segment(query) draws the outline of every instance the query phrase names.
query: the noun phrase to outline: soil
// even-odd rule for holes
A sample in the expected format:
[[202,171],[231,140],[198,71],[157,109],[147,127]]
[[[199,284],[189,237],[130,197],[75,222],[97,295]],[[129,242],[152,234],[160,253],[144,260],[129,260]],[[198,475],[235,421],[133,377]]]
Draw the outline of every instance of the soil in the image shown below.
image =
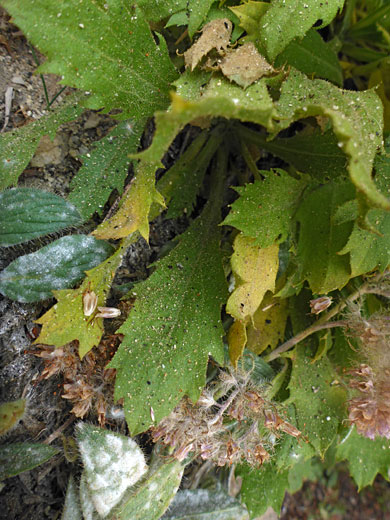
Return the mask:
[[[43,361],[27,352],[38,332],[34,321],[52,305],[53,300],[35,304],[21,304],[0,296],[0,402],[26,397],[28,405],[26,413],[19,425],[2,439],[5,444],[22,441],[47,442],[63,448],[63,440],[72,436],[74,425],[73,417],[70,413],[71,405],[60,396],[62,379],[59,375],[39,382]],[[46,99],[40,75],[34,75],[36,64],[31,48],[17,27],[11,24],[5,11],[0,10],[0,127],[7,131],[23,126],[47,113]],[[339,472],[336,484],[332,487],[326,482],[306,483],[301,491],[292,496],[287,494],[280,519],[380,520],[390,520],[390,486],[384,479],[378,477],[373,486],[358,494],[355,485],[345,472]],[[67,195],[70,180],[81,165],[80,157],[90,149],[92,143],[105,135],[116,122],[108,116],[87,110],[77,121],[62,125],[54,142],[44,138],[34,158],[20,179],[20,185],[48,190],[63,196]],[[69,474],[79,472],[79,467],[61,454],[35,469],[6,480],[0,495],[0,519],[17,520],[56,519],[60,516]],[[159,218],[152,227],[150,247],[142,240],[129,249],[117,277],[121,282],[134,281],[134,271],[140,279],[147,276],[148,266],[166,243],[185,229],[186,221],[165,221]],[[20,247],[0,250],[0,270],[20,254],[30,252]],[[50,100],[61,88],[56,77],[44,77]],[[11,86],[14,94],[8,120],[6,124],[5,94]],[[38,59],[43,62],[44,58],[35,50]],[[59,100],[70,90],[66,89],[57,99]],[[174,147],[170,160],[178,153]],[[96,417],[90,415],[89,420],[96,422]]]

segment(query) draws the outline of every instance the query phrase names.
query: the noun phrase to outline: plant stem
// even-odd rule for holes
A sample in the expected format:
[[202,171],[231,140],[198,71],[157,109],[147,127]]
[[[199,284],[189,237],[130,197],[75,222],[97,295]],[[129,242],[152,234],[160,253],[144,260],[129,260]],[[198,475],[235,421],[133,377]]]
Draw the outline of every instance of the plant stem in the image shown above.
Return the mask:
[[349,304],[356,300],[362,295],[371,293],[376,294],[383,294],[383,289],[373,287],[372,283],[382,277],[384,273],[381,273],[369,281],[364,283],[355,291],[348,296],[345,300],[341,301],[320,318],[319,320],[278,347],[268,355],[264,357],[265,362],[269,362],[275,359],[298,343],[312,334],[321,330],[346,326],[346,321],[342,320],[331,322],[328,321],[331,319],[344,309]]
[[264,358],[266,362],[272,361],[304,339],[314,333],[324,329],[327,329],[346,326],[347,321],[343,320],[338,321],[325,323],[321,324],[317,322],[312,325],[281,345],[268,355]]

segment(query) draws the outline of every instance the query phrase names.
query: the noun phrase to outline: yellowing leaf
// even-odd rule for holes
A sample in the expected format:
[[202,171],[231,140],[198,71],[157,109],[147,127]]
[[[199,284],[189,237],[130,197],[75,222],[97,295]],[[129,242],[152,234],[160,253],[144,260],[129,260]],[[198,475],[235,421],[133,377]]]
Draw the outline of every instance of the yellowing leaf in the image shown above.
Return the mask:
[[103,320],[93,316],[85,316],[83,310],[83,296],[86,291],[94,291],[98,299],[97,306],[103,306],[116,270],[122,259],[123,254],[132,239],[127,239],[111,257],[93,269],[86,272],[87,275],[80,287],[76,289],[67,289],[53,292],[58,302],[36,321],[43,326],[40,334],[35,343],[42,343],[58,347],[78,339],[80,359],[84,357],[94,346],[98,345],[103,333]]
[[2,435],[8,431],[16,425],[25,413],[26,399],[20,399],[15,401],[6,402],[0,405],[0,435]]
[[273,350],[279,342],[283,340],[288,313],[287,299],[274,298],[272,292],[267,292],[261,304],[254,314],[252,319],[249,323],[247,329],[247,348],[256,354],[260,354],[269,347]]
[[237,320],[231,326],[228,333],[227,339],[229,347],[229,357],[231,362],[234,367],[237,367],[237,362],[241,357],[243,353],[247,340],[246,327],[244,322]]
[[279,265],[278,256],[279,246],[275,244],[263,249],[254,245],[254,240],[239,234],[234,241],[234,252],[231,259],[232,270],[236,279],[237,287],[229,297],[226,308],[227,312],[232,315],[235,319],[244,321],[249,317],[253,315],[263,299],[265,293],[269,290],[274,291],[275,287],[275,281]]
[[92,234],[97,237],[107,239],[116,239],[123,238],[138,230],[144,238],[148,241],[149,235],[149,223],[148,216],[152,203],[156,202],[164,206],[164,201],[162,197],[155,188],[155,172],[158,167],[155,162],[141,162],[138,166],[137,171],[128,191],[124,196],[119,209],[115,215],[110,219],[102,223]]

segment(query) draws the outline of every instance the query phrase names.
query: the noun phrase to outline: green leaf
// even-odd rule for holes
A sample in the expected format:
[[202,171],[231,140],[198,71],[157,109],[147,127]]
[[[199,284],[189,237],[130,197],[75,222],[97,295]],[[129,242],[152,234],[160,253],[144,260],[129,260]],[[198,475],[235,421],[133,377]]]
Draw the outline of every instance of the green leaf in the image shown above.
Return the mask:
[[18,188],[14,189],[6,190],[0,194],[0,212],[2,216],[0,224],[0,246],[10,246],[31,240],[35,238],[49,234],[71,226],[77,226],[81,224],[83,220],[76,208],[67,202],[61,197],[49,192],[31,188]]
[[333,125],[333,130],[338,139],[338,144],[347,156],[349,160],[348,169],[351,180],[365,200],[369,206],[378,207],[386,210],[390,210],[390,201],[377,189],[371,175],[374,157],[382,145],[383,108],[379,98],[373,90],[361,92],[344,91],[324,80],[310,80],[297,70],[292,70],[288,78],[282,85],[281,94],[277,107],[280,117],[279,130],[286,128],[294,121],[312,116],[322,115],[330,119]]
[[135,441],[126,436],[85,423],[79,423],[77,427],[77,438],[84,467],[85,478],[92,501],[97,512],[104,517],[119,503],[128,488],[132,487],[147,471],[147,467],[143,453]]
[[[155,265],[156,269],[147,280],[138,284],[131,293],[136,295],[136,301],[128,319],[119,330],[124,336],[123,342],[109,366],[117,369],[115,399],[123,398],[126,420],[133,435],[145,430],[154,423],[154,418],[157,423],[171,411],[184,395],[188,395],[192,401],[196,402],[205,383],[206,368],[209,354],[222,364],[224,357],[222,339],[223,331],[220,320],[221,305],[226,299],[226,283],[222,265],[222,257],[219,249],[220,187],[213,190],[213,196],[200,216],[182,236],[179,245]],[[218,167],[219,182],[223,181],[222,171]]]
[[291,377],[288,388],[290,392],[289,402],[295,405],[297,420],[297,426],[321,457],[335,438],[339,426],[345,415],[345,391],[336,384],[337,376],[328,360],[325,356],[314,364],[308,355],[308,351],[305,346],[298,346],[291,355],[293,363]]
[[69,479],[66,494],[64,506],[63,511],[61,516],[61,520],[83,520],[82,512],[81,511],[77,489],[73,476],[71,475]]
[[[222,140],[222,132],[215,131],[210,133],[203,132],[191,144],[186,151],[175,163],[170,170],[169,181],[171,184],[174,177],[176,179],[174,192],[173,190],[171,194],[171,199],[168,210],[166,214],[166,218],[178,218],[184,213],[191,215],[198,193],[200,189],[208,166],[211,160]],[[165,174],[160,184],[165,185],[164,179]]]
[[329,131],[323,134],[316,132],[312,134],[304,135],[299,133],[289,138],[277,138],[271,141],[266,140],[260,133],[241,126],[239,131],[243,138],[268,151],[295,167],[298,171],[308,173],[314,178],[322,182],[327,179],[340,177],[340,175],[346,175],[347,158],[340,148],[337,144],[338,141],[333,132]]
[[189,11],[190,13],[188,27],[188,32],[191,39],[195,33],[199,28],[206,18],[212,4],[213,4],[214,0],[189,0]]
[[267,463],[259,469],[254,469],[247,465],[237,466],[235,474],[243,479],[241,491],[241,499],[246,506],[250,514],[251,519],[262,515],[271,506],[277,514],[279,513],[283,502],[285,493],[288,488],[288,470],[281,472],[277,472],[275,465],[271,463]]
[[303,72],[310,77],[316,77],[326,79],[331,81],[339,86],[342,86],[343,78],[342,70],[336,54],[330,46],[326,43],[315,29],[311,29],[302,40],[293,40],[278,57],[273,66],[280,67],[286,64],[290,65]]
[[312,458],[308,460],[301,460],[290,469],[288,477],[288,482],[289,486],[288,490],[290,494],[294,494],[301,489],[304,482],[307,481],[318,481],[323,475],[323,467],[319,462],[317,458]]
[[170,505],[169,509],[166,514],[162,517],[162,520],[248,520],[248,513],[238,500],[231,497],[221,488],[214,491],[204,489],[184,490],[178,492]]
[[330,291],[344,287],[351,277],[349,256],[338,254],[347,241],[353,226],[352,222],[346,222],[338,223],[333,220],[338,207],[354,197],[354,188],[349,182],[343,183],[334,182],[323,185],[309,193],[304,199],[297,212],[296,217],[300,224],[297,258],[300,268],[301,280],[308,280],[311,290],[317,294],[326,294]]
[[290,42],[296,38],[302,38],[317,21],[321,20],[320,28],[329,24],[337,14],[344,4],[344,0],[329,0],[326,2],[319,2],[316,0],[294,0],[287,2],[283,0],[273,0],[256,28],[261,49],[265,52],[266,56],[272,61],[285,49]]
[[83,164],[70,183],[71,191],[68,197],[68,201],[77,207],[85,219],[91,217],[95,211],[101,214],[103,207],[114,188],[122,195],[130,161],[128,154],[136,152],[146,121],[143,119],[135,121],[131,120],[121,122],[105,137],[96,143],[93,148],[87,155],[82,157]]
[[81,101],[86,99],[86,96],[80,93],[75,93],[70,96],[61,104],[37,121],[26,125],[20,128],[7,132],[0,137],[0,190],[16,184],[20,175],[26,167],[33,156],[38,146],[41,137],[48,134],[53,140],[58,128],[61,124],[77,119],[85,109],[80,106]]
[[390,465],[390,441],[380,437],[374,440],[361,436],[357,433],[355,427],[351,427],[348,431],[338,445],[336,451],[337,460],[347,460],[350,472],[360,491],[364,486],[372,485],[375,478],[378,473],[382,474],[387,479],[389,478],[388,469]]
[[250,0],[241,5],[229,7],[238,18],[240,21],[240,25],[246,32],[245,41],[252,41],[257,42],[258,38],[258,29],[261,19],[269,7],[270,3],[258,1]]
[[102,318],[96,318],[93,313],[88,319],[83,313],[83,296],[88,291],[93,291],[97,298],[97,306],[104,306],[116,271],[122,260],[124,253],[131,242],[135,240],[135,236],[122,242],[117,251],[98,266],[86,272],[86,277],[80,286],[75,289],[66,289],[59,291],[52,291],[58,302],[35,322],[44,326],[35,342],[59,347],[77,339],[79,346],[79,355],[81,359],[94,347],[98,345],[103,334],[104,330]]
[[152,21],[158,21],[168,17],[175,13],[182,10],[187,9],[188,5],[188,0],[159,0],[158,3],[152,2],[149,0],[138,0],[137,4],[143,12],[147,20]]
[[53,296],[52,291],[73,285],[84,277],[84,272],[100,263],[112,253],[113,249],[111,245],[105,242],[97,240],[93,237],[82,235],[72,235],[63,237],[33,253],[19,257],[8,265],[0,274],[0,292],[8,297],[21,302],[32,302],[46,299]]
[[152,145],[146,150],[136,156],[143,161],[160,161],[172,141],[183,127],[195,119],[200,118],[206,120],[219,117],[248,121],[262,125],[268,128],[273,128],[272,117],[275,112],[272,99],[268,93],[267,84],[267,78],[262,79],[248,87],[245,91],[240,87],[221,77],[213,77],[203,90],[201,86],[206,76],[195,71],[184,75],[175,83],[179,93],[184,95],[187,99],[173,93],[171,109],[166,112],[157,112],[155,117],[156,121],[156,130]]
[[[372,209],[367,212],[366,220],[378,234],[361,229],[356,222],[346,245],[340,252],[340,254],[350,253],[351,263],[351,270],[352,276],[358,276],[370,272],[377,268],[383,272],[390,263],[390,213],[379,209]],[[375,162],[375,179],[378,189],[385,195],[389,194],[390,172],[390,139],[387,139],[385,146],[385,152],[377,156]],[[353,218],[352,210],[349,215]]]
[[154,464],[141,482],[127,493],[121,503],[114,511],[114,517],[118,520],[155,520],[161,517],[168,507],[175,495],[180,484],[184,468],[181,463],[176,460],[169,462],[162,458],[159,462]]
[[[31,42],[47,57],[47,61],[39,67],[38,72],[60,74],[62,83],[92,93],[85,103],[88,108],[99,109],[103,107],[105,112],[115,109],[122,112],[114,116],[118,119],[126,119],[130,117],[141,118],[151,116],[155,110],[165,108],[169,102],[168,92],[170,83],[175,79],[176,73],[170,60],[164,39],[159,35],[159,44],[156,44],[148,24],[141,11],[124,0],[110,0],[106,2],[80,2],[76,0],[66,0],[59,4],[55,2],[25,0],[22,4],[16,0],[4,0],[3,5],[10,13],[14,21],[23,31]],[[42,31],[41,21],[45,20],[45,30]]]
[[26,471],[28,471],[46,462],[60,451],[58,448],[45,444],[39,443],[33,443],[24,442],[0,446],[0,480],[14,476]]
[[305,184],[301,181],[289,176],[285,171],[278,169],[270,172],[260,171],[265,179],[236,189],[240,196],[233,204],[230,212],[222,224],[235,227],[243,232],[245,236],[254,238],[256,245],[265,248],[276,242],[279,243],[285,240],[290,230],[291,222],[295,207]]

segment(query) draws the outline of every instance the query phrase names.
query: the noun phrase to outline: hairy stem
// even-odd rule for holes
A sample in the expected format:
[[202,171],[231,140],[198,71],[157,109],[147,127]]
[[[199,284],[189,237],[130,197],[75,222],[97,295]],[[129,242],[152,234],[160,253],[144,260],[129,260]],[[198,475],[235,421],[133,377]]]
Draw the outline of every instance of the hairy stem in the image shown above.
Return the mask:
[[373,286],[373,282],[380,280],[383,276],[383,272],[363,284],[355,291],[348,296],[345,300],[341,301],[326,313],[316,322],[287,341],[278,347],[263,359],[268,362],[272,361],[304,339],[314,333],[324,329],[328,329],[338,327],[344,327],[347,323],[343,320],[332,322],[329,321],[346,307],[350,303],[356,300],[364,294],[384,294],[383,288]]

